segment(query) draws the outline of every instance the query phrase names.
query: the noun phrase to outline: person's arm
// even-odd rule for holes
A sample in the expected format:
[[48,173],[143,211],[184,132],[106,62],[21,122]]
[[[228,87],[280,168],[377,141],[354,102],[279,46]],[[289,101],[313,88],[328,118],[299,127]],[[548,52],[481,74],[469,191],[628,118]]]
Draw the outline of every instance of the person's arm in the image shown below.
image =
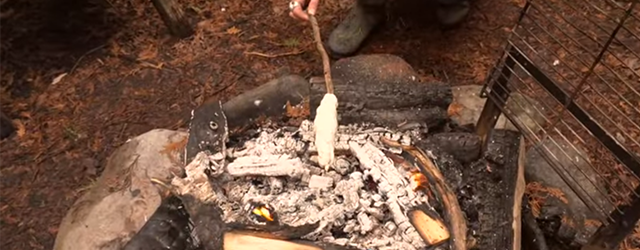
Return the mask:
[[[292,0],[290,4],[290,10],[289,15],[294,18],[300,20],[304,21],[308,21],[309,15],[308,17],[309,14],[314,15],[316,14],[316,11],[318,7],[320,0]],[[306,4],[306,12],[303,8]]]

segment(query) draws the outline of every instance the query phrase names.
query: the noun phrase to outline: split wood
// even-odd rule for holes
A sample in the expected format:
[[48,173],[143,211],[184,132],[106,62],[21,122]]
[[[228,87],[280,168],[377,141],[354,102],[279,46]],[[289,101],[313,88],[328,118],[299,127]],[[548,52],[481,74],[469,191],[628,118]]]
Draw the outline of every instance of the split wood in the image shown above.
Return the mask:
[[400,148],[405,151],[416,159],[417,166],[422,174],[429,177],[434,181],[433,186],[444,206],[444,215],[450,227],[452,240],[451,249],[456,250],[467,250],[467,240],[466,236],[467,232],[467,224],[461,208],[458,202],[456,194],[452,191],[446,183],[443,175],[427,153],[417,147],[404,145],[396,141],[381,136],[380,140],[385,146]]
[[323,67],[325,82],[326,90],[328,94],[333,94],[334,92],[333,84],[331,76],[331,72],[330,63],[329,57],[323,45],[319,28],[318,21],[314,15],[309,15],[309,19],[313,30],[313,35],[316,45],[317,49],[320,54],[322,58]]

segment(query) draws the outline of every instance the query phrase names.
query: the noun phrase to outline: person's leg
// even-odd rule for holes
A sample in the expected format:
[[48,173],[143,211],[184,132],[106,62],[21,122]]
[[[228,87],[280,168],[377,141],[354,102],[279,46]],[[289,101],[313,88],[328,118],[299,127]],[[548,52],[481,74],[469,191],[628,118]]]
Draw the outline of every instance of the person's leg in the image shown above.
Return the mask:
[[445,26],[452,26],[460,23],[468,14],[470,9],[470,5],[469,0],[437,0],[438,6],[436,11],[437,17],[440,23]]
[[353,54],[359,49],[363,42],[377,25],[381,23],[384,17],[384,8],[385,0],[357,0],[347,16],[330,35],[328,42],[328,46],[330,51],[333,56],[347,56]]

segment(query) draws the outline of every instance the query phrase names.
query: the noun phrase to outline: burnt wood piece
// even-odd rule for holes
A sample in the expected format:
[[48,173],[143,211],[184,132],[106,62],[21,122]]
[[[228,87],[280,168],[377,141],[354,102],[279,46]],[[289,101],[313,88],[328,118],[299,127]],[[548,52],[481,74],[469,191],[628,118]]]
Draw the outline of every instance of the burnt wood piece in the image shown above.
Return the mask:
[[440,217],[434,210],[429,207],[425,205],[420,205],[415,207],[407,212],[410,222],[414,227],[424,241],[430,246],[436,246],[440,244],[449,240],[450,236],[449,230]]
[[8,137],[13,133],[15,132],[15,127],[12,122],[11,119],[4,114],[4,112],[0,111],[0,139],[4,139]]
[[467,168],[463,169],[463,178],[466,185],[460,193],[463,207],[475,207],[475,210],[467,210],[467,217],[471,220],[470,227],[475,233],[476,249],[494,249],[517,250],[521,249],[521,216],[522,200],[525,186],[524,177],[524,143],[519,132],[505,130],[494,130],[488,141],[487,148],[481,159],[473,163]]
[[419,141],[415,143],[419,149],[427,150],[435,157],[431,159],[437,168],[442,174],[444,178],[444,180],[451,189],[451,190],[455,192],[461,188],[463,183],[462,173],[463,165],[454,157],[446,152],[437,147],[432,144],[424,144]]
[[191,162],[197,154],[204,151],[211,155],[218,152],[226,152],[226,143],[228,139],[228,123],[220,101],[210,100],[192,111],[192,116],[189,128],[189,133],[187,143],[185,149],[185,165]]
[[169,196],[163,200],[159,207],[146,223],[132,239],[124,246],[123,250],[154,250],[158,249],[177,250],[194,250],[198,248],[196,240],[191,236],[191,228],[189,216],[184,208],[180,199],[175,196]]
[[372,110],[368,109],[356,110],[351,110],[347,109],[341,110],[339,106],[339,124],[346,124],[371,123],[378,125],[392,128],[397,128],[400,124],[416,123],[419,127],[428,128],[433,128],[444,124],[448,119],[447,111],[438,107],[420,109],[415,108],[403,109],[394,109]]
[[194,32],[181,7],[175,0],[152,0],[153,5],[157,10],[166,26],[167,26],[171,34],[179,38],[185,38],[191,36]]
[[549,250],[544,233],[539,226],[537,221],[528,205],[527,206],[525,202],[522,211],[522,221],[525,226],[523,229],[523,249],[532,250]]
[[[346,83],[336,80],[334,84],[339,101],[338,110],[341,124],[356,123],[372,123],[385,126],[395,127],[399,124],[416,123],[422,126],[432,128],[444,124],[448,119],[446,109],[434,104],[429,96],[427,92],[445,95],[450,92],[449,86],[439,85],[430,86],[438,90],[424,92],[427,96],[422,103],[411,100],[405,100],[404,97],[392,101],[393,103],[383,102],[380,96],[370,96],[368,92],[354,92],[345,97],[341,97],[342,93],[337,90]],[[227,117],[229,128],[233,131],[255,125],[257,119],[264,118],[269,118],[273,120],[281,120],[285,114],[285,106],[288,102],[292,105],[300,104],[304,98],[310,98],[310,120],[315,116],[315,111],[325,93],[324,85],[318,83],[318,90],[310,94],[310,84],[300,76],[290,75],[278,78],[235,97],[223,104],[223,109]],[[359,100],[379,100],[368,104],[369,106],[359,105]],[[441,101],[448,98],[440,98]]]
[[223,109],[226,113],[229,126],[231,129],[247,127],[255,124],[255,120],[262,117],[276,119],[281,119],[285,113],[285,106],[288,102],[292,105],[296,105],[302,102],[304,97],[308,96],[309,92],[309,83],[302,77],[295,75],[287,75],[271,81],[237,96],[223,104]]
[[[356,250],[353,248],[340,246],[332,244],[317,243],[301,240],[288,240],[286,239],[299,238],[301,233],[291,229],[290,227],[285,229],[277,228],[269,228],[280,234],[274,234],[269,231],[258,231],[252,226],[246,225],[247,231],[237,224],[233,228],[223,222],[221,217],[223,213],[216,205],[202,202],[198,199],[190,195],[186,195],[181,198],[184,208],[188,214],[193,224],[193,234],[189,228],[181,227],[175,227],[171,233],[189,234],[198,241],[198,245],[194,244],[188,245],[194,248],[180,248],[184,249],[221,250],[244,250],[255,249],[258,245],[265,249],[292,250]],[[130,248],[125,250],[168,249],[170,248]],[[147,238],[157,236],[155,231],[149,231]],[[298,228],[304,231],[310,231],[309,228]],[[181,222],[189,222],[180,217]],[[144,237],[136,235],[134,238]],[[147,241],[147,243],[153,243],[153,241]]]
[[[359,55],[342,59],[335,62],[331,70],[335,92],[342,102],[348,101],[358,106],[363,106],[368,109],[387,109],[415,107],[440,107],[446,109],[452,101],[453,97],[450,86],[444,83],[434,82],[423,83],[418,80],[419,76],[411,66],[400,57],[388,54],[373,54],[369,55]],[[314,84],[313,88],[315,93],[323,87]]]
[[224,241],[222,237],[226,230],[226,226],[222,220],[222,210],[217,205],[209,203],[204,203],[197,198],[189,195],[186,195],[181,197],[185,208],[189,215],[194,226],[195,236],[200,243],[201,250],[219,250],[223,249]]
[[[453,100],[451,87],[443,83],[416,83],[411,85],[388,82],[379,82],[374,84],[367,82],[357,82],[335,77],[334,83],[335,94],[339,101],[338,113],[345,113],[345,110],[386,110],[416,108],[429,108],[438,107],[446,110]],[[318,105],[326,91],[323,84],[311,84],[311,97],[310,102],[312,109],[312,115]]]
[[443,133],[438,133],[428,137],[424,140],[417,142],[420,147],[424,149],[431,149],[436,148],[452,156],[461,163],[468,163],[479,159],[482,146],[480,138],[477,134],[473,133],[457,132],[447,132]]
[[403,149],[405,150],[415,157],[417,165],[420,170],[429,180],[429,182],[436,196],[441,202],[444,216],[451,234],[450,247],[453,250],[467,250],[467,223],[454,191],[447,183],[443,175],[430,156],[420,149],[415,147],[411,148],[408,147]]
[[380,142],[392,147],[398,147],[403,149],[402,157],[412,163],[427,179],[431,190],[436,198],[442,204],[442,213],[447,225],[450,235],[449,245],[451,250],[467,250],[467,223],[455,193],[455,189],[451,188],[446,179],[442,173],[441,168],[434,163],[433,159],[436,158],[431,151],[425,151],[417,147],[402,145],[395,141],[382,137]]

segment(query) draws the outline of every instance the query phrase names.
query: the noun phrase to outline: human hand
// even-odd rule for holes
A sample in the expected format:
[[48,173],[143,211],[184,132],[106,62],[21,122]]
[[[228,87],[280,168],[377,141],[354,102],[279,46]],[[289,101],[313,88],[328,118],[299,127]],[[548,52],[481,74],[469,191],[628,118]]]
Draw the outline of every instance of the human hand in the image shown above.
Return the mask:
[[[309,15],[315,15],[320,0],[292,0],[289,5],[290,10],[289,15],[293,18],[304,21],[308,21],[309,17]],[[304,8],[306,5],[306,13]]]

